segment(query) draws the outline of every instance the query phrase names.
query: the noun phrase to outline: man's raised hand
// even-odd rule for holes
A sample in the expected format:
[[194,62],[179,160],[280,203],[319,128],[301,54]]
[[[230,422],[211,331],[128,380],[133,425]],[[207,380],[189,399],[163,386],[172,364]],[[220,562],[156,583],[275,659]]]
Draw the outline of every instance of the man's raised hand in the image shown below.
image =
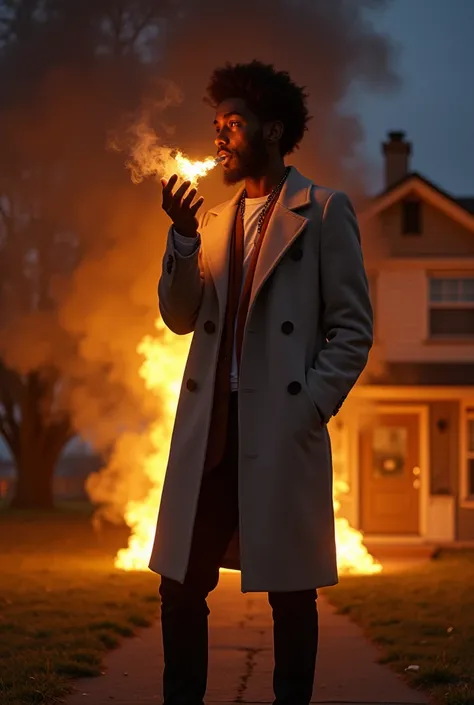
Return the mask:
[[162,208],[168,214],[172,221],[176,231],[180,234],[187,237],[197,237],[198,220],[196,214],[202,204],[204,199],[201,197],[193,204],[197,191],[194,187],[187,192],[191,184],[191,181],[186,181],[181,184],[177,190],[173,193],[173,189],[179,177],[175,174],[168,180],[161,178],[162,190]]

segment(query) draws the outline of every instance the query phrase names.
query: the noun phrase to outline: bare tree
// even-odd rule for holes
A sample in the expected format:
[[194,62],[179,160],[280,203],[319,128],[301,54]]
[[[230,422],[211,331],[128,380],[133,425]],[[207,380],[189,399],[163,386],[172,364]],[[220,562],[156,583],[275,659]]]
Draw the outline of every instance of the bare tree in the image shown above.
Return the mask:
[[[136,105],[152,69],[151,64],[160,22],[172,9],[173,3],[144,0],[3,0],[0,4],[0,71],[5,78],[0,85],[0,356],[0,432],[10,450],[18,473],[13,506],[53,508],[52,479],[62,449],[76,432],[70,401],[80,385],[89,384],[102,389],[104,407],[112,414],[126,393],[119,382],[108,380],[107,361],[86,365],[80,353],[81,340],[61,320],[61,307],[79,265],[91,250],[107,247],[104,237],[106,213],[113,203],[115,189],[123,187],[124,177],[105,148],[107,130],[124,111]],[[91,230],[91,217],[83,218],[85,205],[93,202],[101,192],[104,206],[97,209]]]

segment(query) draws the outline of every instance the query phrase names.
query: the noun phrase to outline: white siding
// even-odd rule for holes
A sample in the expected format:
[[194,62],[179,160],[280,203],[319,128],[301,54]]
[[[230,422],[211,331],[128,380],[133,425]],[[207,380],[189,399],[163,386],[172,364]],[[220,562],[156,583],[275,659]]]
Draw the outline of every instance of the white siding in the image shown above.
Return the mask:
[[375,313],[377,323],[378,341],[383,348],[385,358],[387,362],[441,362],[457,361],[474,362],[474,343],[464,342],[460,343],[436,342],[428,341],[428,283],[426,270],[419,268],[408,268],[406,269],[381,269],[378,274],[377,289],[377,307]]

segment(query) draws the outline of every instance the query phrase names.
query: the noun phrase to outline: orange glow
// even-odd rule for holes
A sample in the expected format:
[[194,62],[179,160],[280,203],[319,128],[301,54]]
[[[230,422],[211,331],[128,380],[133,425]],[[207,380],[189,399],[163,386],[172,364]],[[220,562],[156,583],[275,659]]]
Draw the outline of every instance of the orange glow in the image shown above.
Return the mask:
[[344,481],[335,478],[334,483],[334,490],[333,494],[334,508],[336,516],[336,536],[338,569],[341,574],[374,574],[382,571],[382,566],[369,553],[363,543],[363,536],[361,532],[351,527],[347,519],[338,515],[340,511],[341,504],[339,499],[343,494],[347,493],[349,488]]
[[174,168],[176,173],[184,180],[189,180],[194,185],[196,185],[199,179],[207,174],[210,170],[214,168],[218,163],[215,158],[209,157],[202,161],[192,161],[185,157],[181,152],[177,152],[174,158],[175,166],[171,163],[165,165],[168,172]]
[[145,357],[139,372],[147,388],[157,399],[157,420],[149,429],[149,436],[151,452],[143,459],[145,473],[152,483],[152,488],[143,502],[128,502],[125,511],[125,521],[132,531],[127,548],[119,551],[115,560],[116,567],[126,570],[147,570],[156,526],[157,510],[160,503],[163,483],[169,451],[174,418],[176,411],[184,365],[192,336],[175,336],[159,318],[156,323],[158,337],[147,336],[139,343],[138,352]]
[[[157,511],[160,503],[163,481],[166,469],[174,418],[176,411],[183,370],[189,347],[191,336],[176,336],[167,329],[160,318],[156,321],[157,337],[146,336],[138,346],[138,351],[144,359],[139,372],[151,394],[157,397],[157,421],[149,428],[150,452],[142,461],[145,473],[151,481],[152,487],[145,500],[138,502],[128,502],[125,512],[125,520],[131,531],[128,547],[120,550],[115,559],[115,566],[124,570],[147,570],[156,526]],[[336,529],[339,573],[377,573],[383,568],[371,557],[363,544],[362,534],[351,527],[345,518],[336,516]],[[340,508],[339,497],[348,489],[344,482],[336,480],[334,484],[334,504],[337,515]]]
[[180,151],[168,146],[159,144],[156,134],[146,126],[142,125],[137,128],[137,141],[131,149],[130,157],[125,164],[130,170],[131,178],[134,183],[140,183],[144,178],[152,176],[168,179],[175,173],[183,180],[189,180],[193,186],[197,186],[200,179],[219,164],[222,159],[209,156],[202,160],[191,160]]

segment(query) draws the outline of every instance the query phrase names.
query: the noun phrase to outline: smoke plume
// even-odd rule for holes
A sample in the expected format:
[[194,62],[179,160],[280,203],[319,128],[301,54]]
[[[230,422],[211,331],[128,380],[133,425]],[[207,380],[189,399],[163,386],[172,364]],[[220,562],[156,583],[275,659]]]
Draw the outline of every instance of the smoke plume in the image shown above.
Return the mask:
[[108,142],[108,148],[125,156],[125,165],[130,171],[132,182],[138,184],[148,177],[159,177],[165,175],[166,167],[173,155],[176,148],[169,146],[175,128],[164,121],[167,109],[180,106],[183,100],[183,94],[177,84],[171,81],[159,80],[154,82],[156,92],[143,98],[142,103],[131,115],[124,116],[120,126],[110,131]]

